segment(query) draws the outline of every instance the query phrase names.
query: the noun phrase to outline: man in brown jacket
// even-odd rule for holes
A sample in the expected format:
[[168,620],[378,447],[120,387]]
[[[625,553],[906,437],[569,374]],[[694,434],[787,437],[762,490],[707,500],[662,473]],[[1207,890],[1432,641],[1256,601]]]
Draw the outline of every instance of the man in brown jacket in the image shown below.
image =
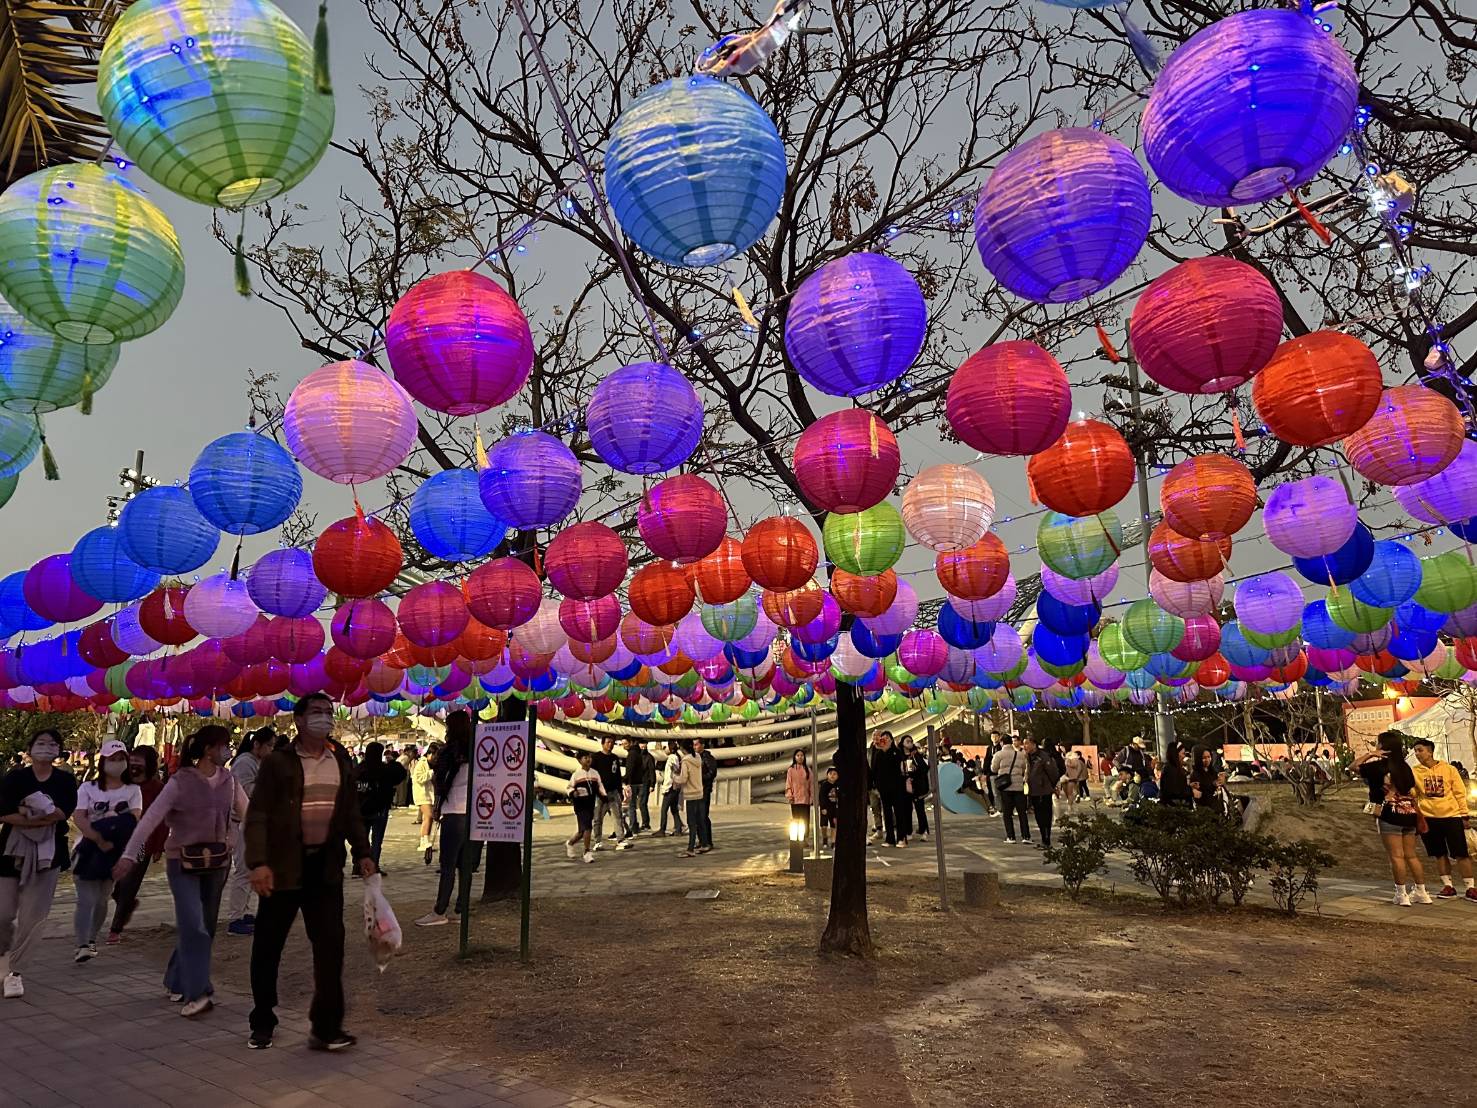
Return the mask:
[[354,768],[344,749],[332,740],[333,704],[325,693],[311,693],[294,705],[296,738],[289,746],[270,755],[260,765],[245,824],[245,858],[252,886],[260,898],[251,957],[250,976],[253,998],[248,1045],[253,1049],[270,1048],[276,1023],[277,985],[282,949],[300,910],[312,950],[315,990],[310,1012],[310,1049],[334,1051],[350,1048],[356,1040],[342,1030],[345,1005],[341,970],[344,955],[343,888],[346,841],[358,872],[366,877],[376,871],[359,807]]

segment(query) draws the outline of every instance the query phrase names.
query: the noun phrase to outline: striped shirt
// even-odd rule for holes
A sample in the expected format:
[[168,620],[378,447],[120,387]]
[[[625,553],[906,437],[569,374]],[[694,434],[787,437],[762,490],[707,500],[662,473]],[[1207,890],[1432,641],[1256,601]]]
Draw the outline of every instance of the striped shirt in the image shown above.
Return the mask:
[[331,747],[326,745],[318,757],[309,756],[299,743],[295,748],[302,762],[304,781],[301,817],[304,846],[319,846],[326,842],[340,782],[338,762]]

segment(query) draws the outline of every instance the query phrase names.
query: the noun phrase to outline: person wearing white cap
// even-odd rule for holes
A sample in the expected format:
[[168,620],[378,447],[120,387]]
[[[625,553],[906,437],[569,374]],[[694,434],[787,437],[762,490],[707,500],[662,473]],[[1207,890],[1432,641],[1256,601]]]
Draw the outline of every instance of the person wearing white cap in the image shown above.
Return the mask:
[[77,948],[74,961],[81,963],[97,956],[97,937],[106,918],[110,896],[114,886],[112,871],[142,812],[143,802],[140,786],[128,782],[128,750],[122,742],[112,738],[102,744],[90,778],[80,786],[73,820],[80,834],[73,871],[76,894],[74,925]]

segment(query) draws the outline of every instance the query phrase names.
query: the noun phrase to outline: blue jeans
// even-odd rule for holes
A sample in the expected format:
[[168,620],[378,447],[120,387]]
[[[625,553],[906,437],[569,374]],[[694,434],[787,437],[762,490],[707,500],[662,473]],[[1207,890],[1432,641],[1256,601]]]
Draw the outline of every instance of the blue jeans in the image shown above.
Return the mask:
[[379,862],[390,812],[388,810],[374,815],[366,816],[364,821],[371,848],[371,855],[377,866]]
[[177,941],[165,973],[164,984],[167,991],[182,994],[187,1002],[214,994],[210,976],[210,964],[220,905],[228,871],[224,868],[186,873],[177,859],[167,859],[166,876],[174,901]]
[[650,822],[648,798],[650,793],[650,787],[645,785],[632,786],[632,795],[628,805],[627,816],[627,824],[633,833],[638,830],[650,830]]
[[115,884],[110,878],[94,879],[74,877],[76,900],[74,914],[74,927],[76,943],[79,947],[95,943],[108,912],[108,899]]
[[702,837],[702,831],[704,823],[704,800],[699,798],[685,800],[688,825],[688,850],[692,851],[704,844]]

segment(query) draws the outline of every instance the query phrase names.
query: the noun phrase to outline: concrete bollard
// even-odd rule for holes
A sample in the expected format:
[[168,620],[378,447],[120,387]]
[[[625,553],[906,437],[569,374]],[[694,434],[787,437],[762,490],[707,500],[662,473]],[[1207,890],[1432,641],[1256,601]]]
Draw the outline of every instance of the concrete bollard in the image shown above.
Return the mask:
[[828,857],[822,858],[804,858],[804,873],[805,887],[809,890],[821,892],[830,892],[832,885],[833,870],[832,859]]
[[1000,886],[999,875],[996,871],[977,868],[966,868],[963,873],[964,885],[964,897],[966,905],[974,907],[993,907],[998,903]]

